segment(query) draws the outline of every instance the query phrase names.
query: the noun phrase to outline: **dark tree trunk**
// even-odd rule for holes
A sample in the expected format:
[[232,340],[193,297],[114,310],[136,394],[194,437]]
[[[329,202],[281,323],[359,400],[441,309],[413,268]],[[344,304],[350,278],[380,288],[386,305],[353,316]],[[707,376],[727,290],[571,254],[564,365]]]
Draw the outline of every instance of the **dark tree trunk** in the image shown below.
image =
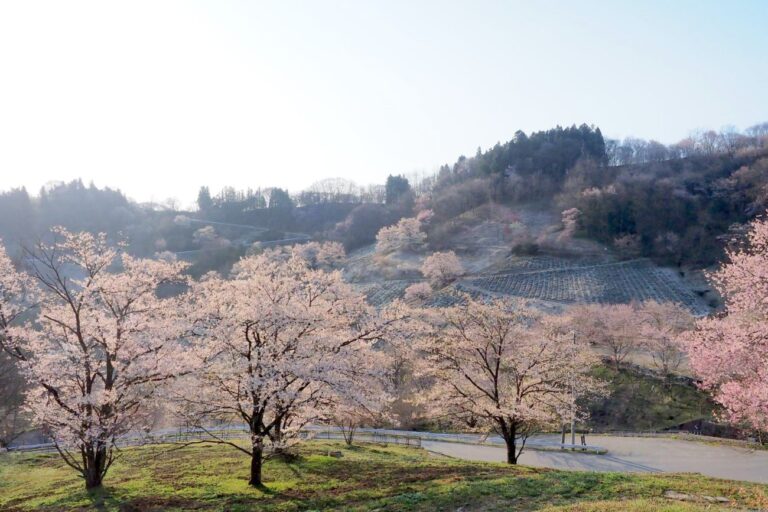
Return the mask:
[[86,484],[86,489],[91,490],[102,486],[102,478],[100,474],[91,468],[86,471],[86,478],[85,476]]
[[517,464],[516,440],[513,436],[511,439],[506,440],[507,450],[507,463],[512,464]]
[[107,459],[106,448],[93,448],[86,451],[85,458],[86,463],[84,476],[86,483],[86,489],[90,490],[101,487]]
[[516,426],[513,421],[511,424],[503,429],[503,437],[505,441],[507,448],[507,463],[512,464],[517,464],[518,459],[516,431]]
[[340,429],[342,433],[345,442],[348,446],[352,446],[354,439],[356,428],[357,427],[351,424],[345,425],[342,421],[340,424]]
[[263,487],[262,478],[263,450],[263,445],[261,441],[256,442],[253,446],[250,473],[249,485],[256,487]]

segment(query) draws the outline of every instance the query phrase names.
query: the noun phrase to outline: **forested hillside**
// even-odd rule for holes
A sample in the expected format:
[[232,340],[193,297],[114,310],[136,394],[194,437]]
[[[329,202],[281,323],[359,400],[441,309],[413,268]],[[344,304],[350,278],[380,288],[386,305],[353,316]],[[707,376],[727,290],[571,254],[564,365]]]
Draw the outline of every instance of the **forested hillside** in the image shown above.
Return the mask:
[[575,210],[571,212],[576,235],[611,245],[627,256],[650,256],[669,264],[709,265],[719,260],[725,242],[739,233],[739,226],[765,211],[768,180],[768,122],[751,128],[745,134],[707,132],[668,147],[657,142],[632,139],[621,142],[603,139],[599,129],[585,126],[534,133],[528,136],[519,131],[513,140],[470,158],[460,157],[454,165],[441,167],[427,204],[435,213],[431,239],[437,241],[462,228],[453,219],[488,202],[507,204],[538,203],[557,211]]
[[[380,228],[429,209],[435,214],[428,228],[430,246],[434,249],[448,248],[455,236],[491,213],[484,205],[534,206],[559,216],[567,210],[572,235],[603,243],[626,257],[646,256],[666,264],[702,267],[719,261],[725,243],[738,237],[743,224],[763,213],[768,203],[768,123],[762,123],[741,134],[731,130],[702,132],[670,146],[638,139],[619,141],[604,138],[599,128],[586,125],[556,128],[527,135],[519,130],[511,140],[439,168],[434,175],[411,177],[391,175],[385,184],[362,187],[344,179],[324,179],[295,194],[279,188],[255,186],[244,191],[229,188],[213,193],[205,185],[200,189],[195,212],[180,211],[174,200],[161,205],[136,204],[117,190],[99,188],[76,181],[48,186],[32,197],[24,188],[0,193],[0,237],[13,246],[32,243],[52,226],[127,236],[133,252],[147,256],[162,251],[227,250],[215,258],[212,267],[234,261],[253,241],[290,239],[296,232],[311,238],[338,240],[350,251],[374,242]],[[536,254],[540,242],[523,233],[516,235],[511,249],[527,254]],[[178,216],[223,223],[195,236],[202,225],[179,221]],[[246,236],[223,226],[227,223],[260,228],[259,236]],[[506,223],[513,227],[519,220],[510,217]]]

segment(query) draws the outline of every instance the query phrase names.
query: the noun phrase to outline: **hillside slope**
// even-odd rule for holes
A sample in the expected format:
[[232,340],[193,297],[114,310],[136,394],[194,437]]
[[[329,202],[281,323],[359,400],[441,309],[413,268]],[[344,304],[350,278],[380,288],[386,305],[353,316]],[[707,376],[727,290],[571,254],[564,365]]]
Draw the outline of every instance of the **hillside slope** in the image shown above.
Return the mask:
[[[590,303],[625,303],[653,300],[682,303],[697,315],[706,315],[711,308],[675,269],[660,266],[646,258],[622,259],[613,249],[593,241],[571,237],[564,239],[558,217],[548,209],[526,207],[510,208],[496,205],[494,210],[481,212],[491,218],[468,220],[464,226],[442,244],[445,250],[454,250],[459,257],[466,272],[462,278],[440,292],[443,297],[460,291],[491,296],[509,296],[535,301],[550,309],[561,310],[568,305]],[[408,286],[422,279],[419,268],[430,251],[412,252],[398,252],[386,255],[377,254],[373,245],[351,253],[345,269],[345,277],[363,290],[372,304],[380,306],[402,296]],[[520,232],[525,232],[525,237],[536,241],[536,252],[532,254],[515,254]]]
[[[213,511],[288,511],[311,510],[367,511],[487,511],[500,510],[537,511],[702,511],[740,508],[761,509],[768,507],[767,487],[761,485],[712,479],[693,475],[642,475],[559,471],[488,463],[476,463],[436,457],[421,449],[366,444],[349,448],[339,444],[313,442],[302,445],[299,459],[292,463],[270,460],[265,467],[266,488],[258,489],[247,487],[248,459],[228,446],[197,446],[170,451],[171,445],[126,450],[110,472],[103,491],[87,494],[75,474],[55,455],[0,456],[0,509],[11,511],[47,510],[164,511],[196,510]],[[328,450],[340,450],[341,458],[328,457]]]

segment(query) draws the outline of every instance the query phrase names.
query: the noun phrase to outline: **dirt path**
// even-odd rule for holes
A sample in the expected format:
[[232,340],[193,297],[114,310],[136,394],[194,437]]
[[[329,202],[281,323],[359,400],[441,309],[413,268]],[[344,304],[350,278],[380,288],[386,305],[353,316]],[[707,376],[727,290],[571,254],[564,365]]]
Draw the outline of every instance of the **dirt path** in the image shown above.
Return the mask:
[[[768,451],[757,450],[698,442],[669,439],[602,436],[590,436],[588,443],[608,449],[608,455],[597,455],[552,451],[524,451],[519,463],[526,465],[561,469],[591,471],[645,472],[679,472],[698,473],[713,477],[762,483],[768,483]],[[482,446],[436,441],[423,441],[422,446],[431,451],[468,460],[505,461],[505,449],[497,446]]]

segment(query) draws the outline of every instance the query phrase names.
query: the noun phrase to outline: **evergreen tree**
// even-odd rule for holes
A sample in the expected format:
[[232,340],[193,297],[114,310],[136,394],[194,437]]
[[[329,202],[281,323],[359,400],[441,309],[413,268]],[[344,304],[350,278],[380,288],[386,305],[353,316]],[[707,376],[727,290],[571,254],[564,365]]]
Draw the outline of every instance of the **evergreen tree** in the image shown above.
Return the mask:
[[411,189],[409,182],[404,176],[397,176],[389,175],[386,182],[385,191],[385,201],[387,205],[395,204],[404,194],[408,193]]
[[206,186],[202,186],[199,191],[197,199],[197,203],[199,211],[204,212],[211,210],[214,204],[208,187]]

